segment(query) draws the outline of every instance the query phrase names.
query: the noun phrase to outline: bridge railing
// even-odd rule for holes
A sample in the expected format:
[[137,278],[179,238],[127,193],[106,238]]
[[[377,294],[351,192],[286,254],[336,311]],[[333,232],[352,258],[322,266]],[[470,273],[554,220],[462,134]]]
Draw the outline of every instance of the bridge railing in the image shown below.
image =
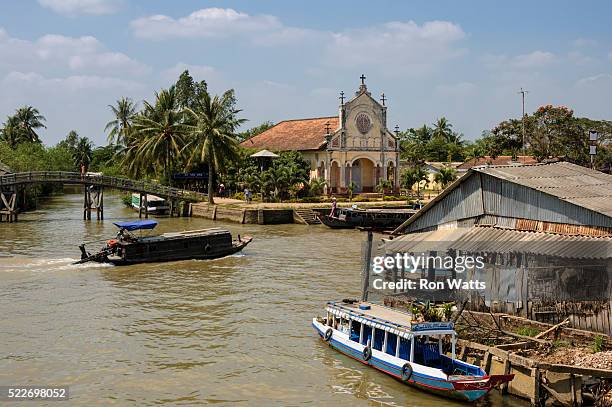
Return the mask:
[[27,172],[7,174],[0,177],[0,188],[26,184],[43,183],[74,183],[86,185],[92,185],[108,187],[123,190],[157,195],[168,198],[178,199],[192,201],[203,201],[207,199],[207,195],[199,192],[170,187],[147,181],[138,181],[125,178],[121,178],[102,175],[82,175],[76,172],[50,171],[34,171],[32,172]]

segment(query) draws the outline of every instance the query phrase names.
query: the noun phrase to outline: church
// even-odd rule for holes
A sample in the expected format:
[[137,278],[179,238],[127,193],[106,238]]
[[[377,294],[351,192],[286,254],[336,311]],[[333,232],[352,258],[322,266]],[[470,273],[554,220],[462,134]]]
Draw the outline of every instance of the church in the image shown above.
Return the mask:
[[340,93],[339,112],[337,116],[302,119],[285,120],[265,131],[241,143],[241,147],[258,150],[265,149],[276,152],[287,151],[299,151],[311,167],[311,178],[323,178],[326,182],[326,192],[343,194],[347,192],[347,187],[352,181],[355,193],[375,192],[381,181],[389,181],[395,191],[399,191],[399,144],[397,136],[398,126],[393,134],[387,127],[387,108],[384,92],[379,101],[373,98],[367,88],[363,74],[359,88],[351,99],[345,102],[344,92]]

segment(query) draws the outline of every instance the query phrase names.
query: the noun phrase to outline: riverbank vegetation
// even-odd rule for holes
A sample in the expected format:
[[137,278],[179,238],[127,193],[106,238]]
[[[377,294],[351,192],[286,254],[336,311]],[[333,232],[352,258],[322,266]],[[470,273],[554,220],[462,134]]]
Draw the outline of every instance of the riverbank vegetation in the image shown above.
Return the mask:
[[[55,146],[45,146],[37,133],[47,125],[44,115],[32,106],[19,107],[0,127],[0,161],[16,171],[56,170],[86,172],[101,172],[107,175],[153,180],[169,185],[174,184],[173,173],[202,173],[212,203],[213,191],[223,182],[226,189],[225,195],[241,194],[245,188],[272,201],[307,200],[322,194],[325,187],[324,179],[310,180],[308,164],[298,152],[281,152],[279,159],[259,161],[248,156],[254,152],[239,147],[239,143],[272,127],[272,121],[238,132],[245,121],[240,115],[234,90],[230,89],[219,95],[211,95],[204,80],[197,81],[185,70],[173,85],[155,93],[153,100],[136,102],[128,97],[122,97],[109,107],[109,120],[104,129],[108,141],[107,145],[95,147],[90,138],[71,131]],[[528,155],[540,161],[560,157],[581,165],[590,165],[589,146],[589,130],[599,132],[598,147],[593,166],[608,173],[612,165],[609,143],[612,136],[612,122],[575,117],[572,109],[547,105],[522,118],[505,120],[473,141],[454,130],[453,125],[443,116],[431,124],[398,132],[402,159],[408,166],[401,174],[401,186],[409,190],[416,185],[417,193],[429,179],[424,163],[433,161],[447,163],[464,161],[473,158]],[[444,188],[457,178],[457,172],[449,165],[435,174],[435,183]],[[375,188],[383,196],[388,195],[391,186],[383,182]]]

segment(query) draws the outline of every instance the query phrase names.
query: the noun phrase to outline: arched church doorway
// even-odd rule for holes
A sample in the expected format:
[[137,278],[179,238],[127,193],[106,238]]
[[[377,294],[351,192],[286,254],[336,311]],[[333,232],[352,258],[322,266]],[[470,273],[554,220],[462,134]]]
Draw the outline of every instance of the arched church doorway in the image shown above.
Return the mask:
[[352,181],[356,186],[356,192],[373,192],[375,186],[374,182],[375,178],[375,163],[367,158],[361,158],[356,160],[352,164]]
[[335,192],[336,194],[339,190],[340,184],[340,168],[337,162],[333,161],[331,165],[330,182],[331,192]]

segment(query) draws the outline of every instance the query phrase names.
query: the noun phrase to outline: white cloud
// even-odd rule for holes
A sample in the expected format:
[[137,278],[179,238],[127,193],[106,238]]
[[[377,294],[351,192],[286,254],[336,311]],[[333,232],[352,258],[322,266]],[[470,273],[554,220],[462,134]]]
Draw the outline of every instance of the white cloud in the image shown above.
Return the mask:
[[535,68],[543,66],[548,64],[554,61],[555,57],[553,53],[538,50],[527,54],[519,55],[513,58],[513,65],[518,68]]
[[597,45],[598,43],[596,40],[587,38],[578,38],[570,42],[570,45],[577,48],[593,47]]
[[491,68],[501,68],[506,70],[511,69],[524,69],[526,70],[539,68],[547,65],[555,61],[556,58],[554,54],[550,52],[537,50],[530,53],[522,54],[514,56],[509,56],[504,54],[498,55],[485,55],[483,58],[484,64]]
[[87,74],[114,75],[118,74],[139,75],[145,74],[151,71],[149,67],[133,59],[122,53],[108,51],[96,38],[91,36],[69,37],[61,35],[47,34],[34,41],[27,41],[10,37],[5,31],[0,29],[0,74],[3,70],[34,71],[44,70],[48,72],[53,71],[57,73],[67,70],[72,74]]
[[97,15],[112,14],[118,11],[122,7],[123,0],[37,0],[42,7],[48,8],[57,13],[65,15],[72,16],[84,14]]
[[137,82],[111,77],[106,77],[94,75],[76,75],[64,77],[53,77],[49,78],[34,72],[24,72],[12,71],[7,74],[3,80],[4,85],[12,85],[23,88],[28,86],[32,89],[39,89],[43,91],[49,91],[60,92],[90,90],[95,89],[99,90],[101,89],[105,90],[113,88],[119,88],[125,91],[133,91],[141,89],[142,85]]
[[605,84],[609,85],[612,84],[612,74],[603,73],[601,74],[595,75],[587,77],[582,78],[576,82],[576,86],[580,87],[591,86],[599,84]]
[[340,60],[344,66],[351,67],[355,65],[359,65],[383,67],[388,70],[401,71],[405,73],[425,73],[445,61],[464,54],[465,50],[456,46],[457,42],[463,39],[466,35],[460,26],[451,22],[443,21],[432,21],[419,25],[413,21],[406,22],[390,22],[385,24],[358,29],[349,30],[333,34],[332,39],[328,44],[328,52],[327,59],[330,64],[337,64]]
[[284,28],[276,17],[267,15],[254,16],[231,9],[215,8],[205,8],[193,12],[187,16],[177,19],[164,15],[155,15],[136,19],[129,24],[137,37],[151,39],[184,38],[201,38],[224,37],[240,34],[245,34],[257,32],[263,33]]

